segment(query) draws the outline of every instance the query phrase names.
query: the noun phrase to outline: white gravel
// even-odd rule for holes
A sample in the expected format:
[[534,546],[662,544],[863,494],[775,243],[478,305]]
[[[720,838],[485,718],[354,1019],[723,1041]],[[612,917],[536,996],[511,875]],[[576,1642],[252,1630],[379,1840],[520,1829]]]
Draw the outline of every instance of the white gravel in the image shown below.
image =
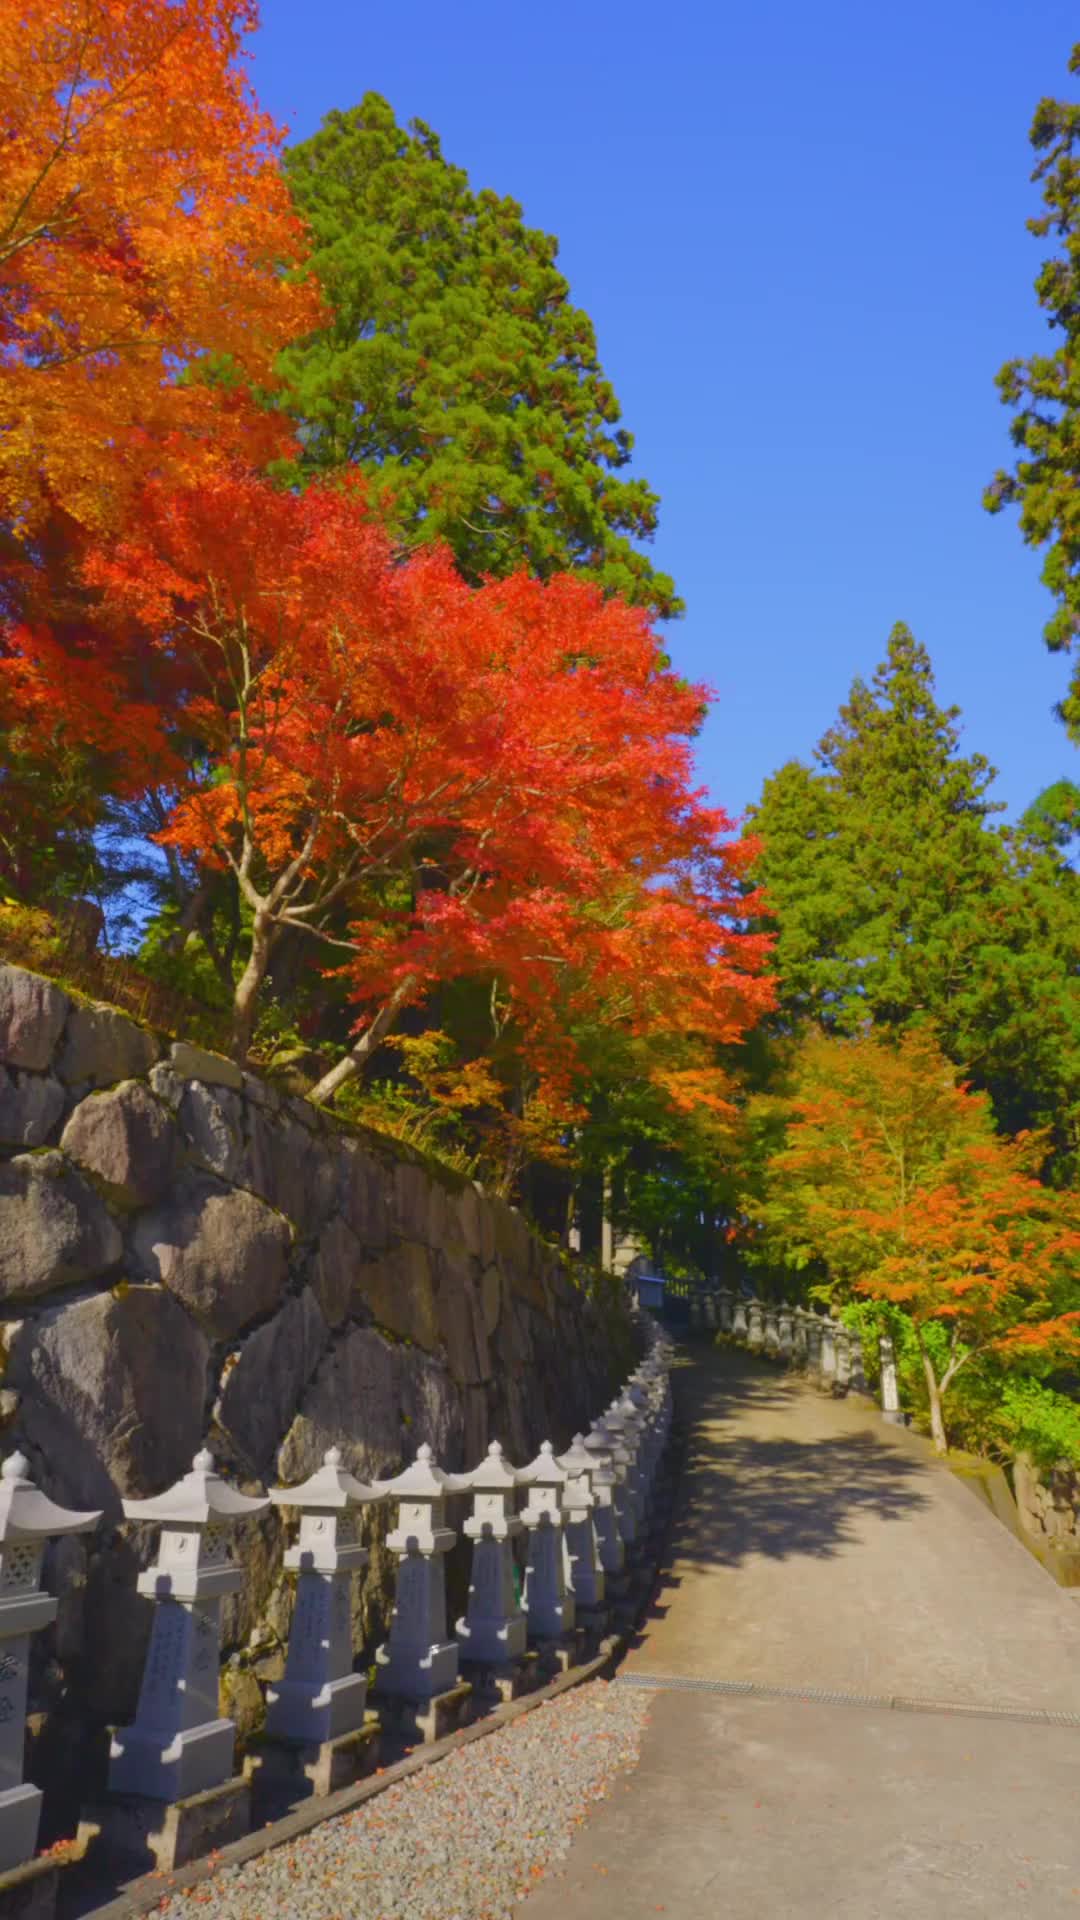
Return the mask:
[[188,1892],[164,1899],[158,1912],[169,1920],[340,1920],[503,1920],[516,1913],[540,1878],[559,1869],[592,1804],[604,1797],[616,1772],[635,1764],[649,1705],[647,1692],[596,1681],[584,1684],[388,1789],[353,1812],[325,1822],[297,1840],[239,1868],[225,1869]]

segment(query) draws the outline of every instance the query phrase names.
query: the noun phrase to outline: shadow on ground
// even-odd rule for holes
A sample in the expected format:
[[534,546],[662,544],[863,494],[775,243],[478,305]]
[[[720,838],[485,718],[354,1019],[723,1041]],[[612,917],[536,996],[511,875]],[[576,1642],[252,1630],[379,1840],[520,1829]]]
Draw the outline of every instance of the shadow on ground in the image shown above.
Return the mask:
[[676,1372],[677,1401],[690,1434],[682,1485],[662,1575],[677,1561],[684,1576],[696,1567],[737,1567],[750,1556],[830,1558],[854,1541],[859,1515],[869,1512],[876,1518],[904,1519],[928,1503],[919,1487],[931,1469],[875,1432],[869,1412],[866,1426],[841,1434],[813,1431],[813,1407],[805,1441],[769,1433],[769,1413],[791,1412],[792,1396],[804,1391],[798,1383],[774,1374],[767,1364],[738,1353],[684,1350]]

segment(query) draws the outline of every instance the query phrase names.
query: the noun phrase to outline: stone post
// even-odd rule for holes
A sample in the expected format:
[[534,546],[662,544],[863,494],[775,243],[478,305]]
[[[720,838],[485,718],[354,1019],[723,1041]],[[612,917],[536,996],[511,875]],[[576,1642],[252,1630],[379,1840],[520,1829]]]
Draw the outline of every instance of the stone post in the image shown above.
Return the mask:
[[732,1329],[733,1337],[739,1341],[746,1342],[748,1335],[747,1302],[744,1294],[740,1290],[734,1295]]
[[820,1384],[822,1391],[831,1392],[835,1389],[837,1369],[836,1324],[828,1313],[820,1322]]
[[747,1346],[754,1351],[758,1351],[764,1346],[764,1320],[762,1303],[755,1297],[749,1302],[748,1317]]
[[[76,1512],[57,1507],[28,1479],[28,1461],[18,1452],[5,1459],[0,1474],[0,1876],[7,1876],[31,1861],[36,1850],[42,1794],[38,1788],[22,1781],[30,1635],[56,1618],[59,1603],[39,1588],[40,1571],[45,1544],[52,1537],[91,1531],[102,1517],[100,1512]],[[52,1885],[38,1888],[38,1902],[43,1913],[47,1898],[55,1902],[55,1867],[50,1866]]]
[[638,1538],[638,1526],[636,1484],[631,1482],[632,1456],[625,1443],[620,1425],[606,1415],[593,1423],[589,1438],[596,1433],[607,1448],[616,1475],[614,1502],[627,1559],[632,1557]]
[[764,1309],[764,1323],[763,1350],[770,1355],[777,1355],[780,1350],[779,1325],[778,1309],[774,1303],[767,1303]]
[[801,1371],[806,1369],[808,1362],[808,1344],[807,1315],[801,1305],[795,1308],[793,1319],[792,1363],[796,1369]]
[[852,1364],[851,1359],[851,1341],[848,1329],[842,1321],[837,1321],[835,1328],[836,1370],[834,1391],[839,1395],[846,1395],[851,1385]]
[[854,1330],[851,1334],[851,1391],[864,1395],[868,1393],[868,1384],[865,1372],[865,1359],[862,1335]]
[[540,1645],[544,1665],[558,1664],[564,1670],[576,1660],[577,1646],[574,1596],[567,1588],[562,1534],[563,1528],[562,1496],[569,1476],[553,1455],[552,1443],[544,1441],[536,1458],[520,1471],[519,1480],[529,1491],[520,1517],[530,1537],[523,1595],[530,1637]]
[[719,1325],[721,1331],[728,1333],[732,1330],[732,1295],[730,1289],[722,1288],[719,1294]]
[[230,1559],[231,1536],[238,1523],[268,1510],[268,1498],[241,1495],[216,1472],[209,1451],[196,1454],[191,1471],[165,1493],[150,1499],[123,1501],[126,1519],[158,1523],[160,1536],[157,1562],[138,1576],[138,1591],[154,1601],[153,1624],[135,1720],[113,1734],[108,1779],[110,1794],[124,1797],[127,1807],[102,1825],[102,1849],[125,1854],[147,1850],[166,1871],[247,1832],[250,1822],[250,1782],[233,1773],[236,1726],[219,1714],[220,1610],[225,1597],[241,1589],[244,1571]]
[[367,1677],[353,1671],[352,1586],[355,1573],[367,1565],[369,1555],[355,1538],[356,1513],[379,1496],[343,1469],[340,1449],[328,1449],[321,1467],[301,1486],[271,1489],[270,1500],[279,1507],[300,1510],[299,1540],[284,1555],[285,1568],[297,1574],[297,1591],[283,1679],[268,1686],[266,1735],[286,1750],[280,1761],[272,1748],[259,1756],[253,1776],[263,1785],[274,1772],[295,1773],[308,1780],[317,1797],[349,1784],[375,1764],[377,1731],[365,1722]]
[[793,1316],[791,1306],[786,1301],[780,1304],[778,1312],[778,1344],[781,1358],[790,1365],[793,1357]]
[[563,1491],[565,1561],[569,1586],[574,1597],[576,1621],[595,1631],[602,1629],[604,1623],[605,1579],[599,1556],[599,1546],[594,1518],[597,1501],[592,1486],[593,1458],[586,1450],[581,1433],[574,1436],[570,1449],[557,1459],[567,1476]]
[[484,1461],[470,1474],[459,1477],[469,1485],[473,1496],[473,1513],[464,1523],[464,1532],[473,1542],[469,1591],[465,1615],[455,1625],[463,1660],[491,1672],[493,1687],[505,1698],[514,1698],[522,1689],[524,1675],[521,1663],[526,1650],[527,1618],[516,1596],[514,1582],[514,1541],[522,1533],[522,1522],[516,1511],[517,1489],[523,1477],[505,1460],[500,1443],[492,1440]]
[[807,1340],[807,1372],[814,1383],[820,1383],[822,1367],[822,1320],[815,1310],[808,1308],[805,1321]]
[[592,1463],[589,1470],[591,1488],[594,1499],[594,1521],[598,1545],[598,1555],[609,1592],[623,1575],[625,1567],[625,1545],[620,1527],[616,1498],[618,1479],[609,1436],[594,1429],[583,1440],[583,1449]]
[[881,1373],[882,1414],[887,1423],[899,1425],[906,1425],[899,1401],[895,1349],[891,1336],[883,1332],[879,1341]]
[[640,1458],[643,1422],[637,1408],[624,1396],[614,1401],[603,1416],[604,1424],[624,1451],[626,1470],[626,1494],[628,1506],[632,1511],[631,1531],[626,1532],[628,1545],[641,1539],[645,1529],[646,1492]]
[[445,1524],[446,1497],[468,1486],[468,1479],[446,1473],[435,1464],[429,1444],[419,1447],[414,1464],[391,1480],[374,1482],[376,1493],[399,1501],[397,1527],[387,1535],[386,1546],[399,1555],[397,1586],[388,1642],[376,1649],[379,1697],[402,1728],[427,1742],[438,1740],[460,1723],[467,1711],[472,1688],[458,1679],[459,1646],[447,1634],[444,1556],[456,1542],[455,1532]]

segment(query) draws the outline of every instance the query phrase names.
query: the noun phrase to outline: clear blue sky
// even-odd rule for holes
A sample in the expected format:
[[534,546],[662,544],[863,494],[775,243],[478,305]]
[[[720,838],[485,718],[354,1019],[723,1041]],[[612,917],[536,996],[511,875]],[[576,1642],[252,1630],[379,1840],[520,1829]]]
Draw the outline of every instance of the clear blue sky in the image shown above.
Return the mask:
[[350,107],[369,89],[385,94],[400,118],[424,117],[475,182],[518,197],[530,223],[557,234],[574,299],[594,317],[603,361],[636,439],[635,465],[662,495],[655,559],[675,576],[689,609],[669,635],[677,665],[714,686],[719,702],[700,745],[702,774],[718,801],[738,813],[785,758],[809,755],[856,673],[871,674],[895,619],[905,619],[932,652],[940,696],[963,707],[966,745],[984,751],[1000,770],[997,794],[1014,814],[1054,777],[1080,777],[1080,761],[1051,712],[1067,673],[1040,640],[1050,604],[1011,518],[985,515],[980,489],[1008,453],[1007,420],[992,381],[1002,360],[1038,349],[1049,339],[1031,288],[1042,246],[1024,228],[1037,203],[1026,134],[1039,96],[1070,89],[1066,60],[1080,23],[1064,0],[913,0],[889,9],[854,0],[774,0],[753,6],[631,0],[406,0],[380,9],[349,0],[264,0],[253,73],[262,102],[302,139],[331,107]]

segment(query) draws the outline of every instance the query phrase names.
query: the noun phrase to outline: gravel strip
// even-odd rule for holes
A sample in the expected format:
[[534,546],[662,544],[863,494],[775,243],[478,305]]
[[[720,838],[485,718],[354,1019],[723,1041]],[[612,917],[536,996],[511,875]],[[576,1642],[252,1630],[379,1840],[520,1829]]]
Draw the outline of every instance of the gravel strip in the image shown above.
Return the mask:
[[650,1703],[649,1693],[596,1680],[568,1692],[379,1794],[354,1812],[325,1822],[290,1845],[279,1847],[242,1867],[225,1869],[184,1894],[164,1899],[158,1912],[168,1920],[303,1920],[504,1920],[515,1913],[544,1873],[559,1870],[591,1806],[604,1797],[617,1770],[635,1764]]

